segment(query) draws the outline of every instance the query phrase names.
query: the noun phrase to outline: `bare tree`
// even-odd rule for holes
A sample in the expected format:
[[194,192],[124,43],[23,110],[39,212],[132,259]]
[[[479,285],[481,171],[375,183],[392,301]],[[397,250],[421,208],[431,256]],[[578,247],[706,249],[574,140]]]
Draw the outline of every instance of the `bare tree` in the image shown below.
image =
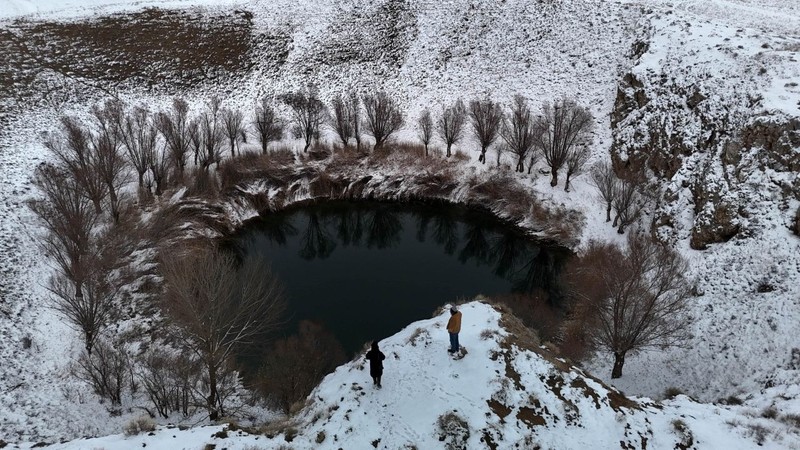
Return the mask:
[[324,104],[318,97],[317,92],[310,88],[303,92],[297,92],[285,94],[280,97],[281,101],[291,108],[294,125],[294,133],[296,137],[304,139],[305,143],[304,152],[308,151],[313,139],[318,138],[321,125],[324,121],[326,116],[326,109]]
[[424,145],[425,149],[425,156],[427,157],[429,154],[429,144],[433,136],[433,122],[429,109],[424,109],[417,122],[418,128],[418,134],[419,138]]
[[221,161],[225,135],[224,124],[221,118],[219,98],[214,97],[207,105],[203,113],[194,121],[190,125],[190,140],[198,155],[198,164],[203,170],[207,170],[212,164],[217,163]]
[[121,115],[121,104],[112,101],[107,103],[104,107],[96,107],[92,109],[98,126],[98,134],[92,138],[93,151],[95,162],[95,169],[106,187],[108,194],[112,217],[115,223],[119,221],[120,191],[126,182],[128,173],[124,158],[121,152],[121,135],[115,125],[118,121],[113,117]]
[[[180,354],[173,356],[166,354],[162,351],[151,351],[140,360],[137,377],[157,413],[163,418],[167,418],[174,412],[180,412],[184,417],[188,417],[194,413],[196,404],[194,393],[200,383],[200,375],[202,370],[196,359]],[[155,418],[156,414],[148,409],[148,413]]]
[[620,180],[615,186],[612,204],[616,215],[612,226],[619,226],[617,231],[620,235],[624,233],[624,227],[633,223],[638,217],[643,208],[643,200],[638,191],[639,187],[639,183],[634,180]]
[[129,160],[135,169],[138,175],[138,186],[141,192],[144,186],[144,175],[150,167],[151,161],[155,154],[158,134],[155,124],[151,119],[149,111],[143,107],[137,107],[129,114],[123,116],[117,125],[120,138],[125,149]]
[[157,149],[150,163],[150,169],[152,174],[153,182],[155,185],[155,195],[160,196],[163,192],[170,164],[170,160],[169,153],[165,146],[162,146]]
[[92,354],[82,354],[78,361],[78,376],[89,383],[97,395],[110,401],[112,405],[120,405],[122,401],[122,394],[125,386],[129,384],[131,372],[131,366],[129,356],[123,349],[101,341],[97,344],[96,351]]
[[572,147],[568,155],[566,162],[566,168],[565,191],[569,192],[569,188],[571,177],[579,175],[582,172],[584,167],[590,156],[589,147],[585,145],[577,145]]
[[353,135],[356,141],[356,148],[360,153],[361,147],[361,122],[362,118],[361,113],[361,101],[358,94],[355,90],[351,90],[349,94],[349,100],[352,123]]
[[502,157],[502,155],[508,151],[509,149],[508,145],[504,142],[502,144],[496,145],[494,149],[496,157],[496,167],[500,168]]
[[80,186],[83,194],[91,201],[99,215],[102,211],[102,204],[108,194],[107,186],[100,176],[96,166],[96,156],[92,143],[93,135],[84,125],[77,120],[69,117],[63,117],[61,121],[63,129],[63,134],[50,137],[45,144],[68,170]]
[[166,260],[160,265],[166,281],[165,307],[177,327],[177,338],[202,361],[208,377],[208,391],[205,405],[212,420],[224,414],[224,406],[218,394],[218,381],[234,351],[243,345],[252,344],[257,338],[278,325],[284,304],[280,286],[263,261],[249,256],[240,265],[233,256],[215,248],[189,249],[179,257]]
[[476,137],[481,146],[481,154],[479,157],[479,161],[485,164],[487,150],[497,138],[499,134],[503,120],[502,106],[498,103],[493,102],[488,98],[481,100],[474,100],[470,102],[470,117],[473,130]]
[[567,284],[576,309],[591,322],[583,328],[591,342],[598,348],[612,352],[615,359],[611,378],[621,378],[626,355],[631,352],[652,348],[680,345],[686,337],[690,320],[687,314],[687,301],[689,297],[689,285],[683,275],[687,270],[687,264],[677,253],[647,236],[630,233],[627,242],[627,249],[623,250],[615,245],[592,242],[583,258],[566,271]]
[[165,140],[174,169],[182,176],[185,168],[187,155],[190,149],[189,122],[188,115],[189,107],[187,102],[181,98],[175,98],[173,101],[172,109],[166,112],[163,111],[158,114],[156,123],[158,128]]
[[281,139],[283,134],[283,124],[276,112],[266,97],[261,100],[260,105],[256,107],[255,114],[255,118],[253,124],[262,149],[262,155],[267,153],[268,144],[272,141],[276,141]]
[[563,98],[552,105],[545,103],[543,107],[543,116],[538,117],[536,127],[538,131],[535,136],[535,145],[543,154],[546,162],[550,168],[552,176],[551,186],[556,186],[558,182],[558,172],[567,160],[573,146],[586,142],[594,121],[589,111],[580,106],[573,100]]
[[73,281],[76,295],[81,295],[83,282],[91,272],[88,260],[92,244],[92,232],[99,219],[99,215],[93,207],[91,202],[83,193],[81,187],[71,174],[52,165],[44,164],[37,168],[34,178],[34,183],[43,193],[44,199],[30,201],[28,205],[43,223],[47,231],[39,242],[45,254],[52,258],[60,269]]
[[602,162],[591,168],[591,175],[592,183],[596,188],[601,197],[606,204],[606,213],[607,215],[606,222],[611,222],[611,211],[616,192],[616,187],[618,180],[612,169],[611,165],[606,162]]
[[353,125],[353,119],[352,104],[340,95],[337,95],[332,102],[332,116],[330,119],[330,125],[336,133],[342,143],[343,147],[347,147],[350,137],[354,134]]
[[541,155],[540,153],[534,150],[529,152],[528,163],[528,167],[527,174],[529,175],[532,173],[533,169],[540,159]]
[[307,321],[300,321],[298,334],[276,341],[266,356],[255,383],[259,392],[273,404],[288,413],[293,404],[306,398],[325,376],[346,360],[344,351],[333,335],[319,324]]
[[440,137],[446,146],[446,156],[450,158],[452,145],[460,140],[466,120],[466,109],[462,100],[459,99],[453,106],[445,108],[437,123],[437,131]]
[[102,270],[97,270],[83,280],[81,291],[75,291],[72,281],[62,275],[52,278],[48,288],[53,295],[53,302],[55,310],[68,320],[71,325],[82,333],[87,354],[91,356],[94,345],[101,331],[107,324],[113,309],[113,299],[116,294],[116,289],[107,279]]
[[511,113],[508,121],[505,122],[501,130],[501,135],[508,146],[510,152],[517,156],[516,172],[524,172],[524,163],[529,153],[533,148],[536,132],[531,111],[525,99],[520,95],[516,95],[511,106]]
[[403,114],[397,104],[387,93],[381,91],[374,94],[367,94],[363,96],[363,101],[366,114],[364,125],[365,130],[375,139],[375,144],[374,149],[378,149],[396,132],[403,126],[404,120]]
[[236,109],[227,109],[227,108],[222,111],[222,124],[225,134],[228,139],[232,157],[235,156],[235,152],[237,143],[241,138],[243,140],[246,135],[244,127],[244,116],[240,110]]

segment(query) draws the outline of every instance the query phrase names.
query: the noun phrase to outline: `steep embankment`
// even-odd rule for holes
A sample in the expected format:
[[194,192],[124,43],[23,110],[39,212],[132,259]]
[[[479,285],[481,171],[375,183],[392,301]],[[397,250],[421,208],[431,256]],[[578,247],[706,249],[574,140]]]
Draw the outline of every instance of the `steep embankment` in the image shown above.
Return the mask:
[[629,376],[614,383],[626,391],[655,396],[672,385],[708,401],[739,394],[757,408],[775,407],[786,413],[798,413],[797,391],[789,387],[800,382],[797,341],[792,330],[800,328],[800,239],[796,221],[800,197],[800,40],[800,12],[795,4],[717,1],[713,2],[679,2],[671,8],[659,8],[649,16],[641,39],[634,47],[635,65],[622,77],[612,114],[613,140],[611,155],[619,175],[632,176],[646,169],[657,193],[650,215],[652,231],[667,242],[672,242],[690,260],[696,286],[692,306],[695,322],[688,348],[642,354],[625,369]]
[[725,449],[776,448],[800,444],[796,435],[783,436],[778,439],[757,436],[756,429],[763,426],[765,436],[781,432],[774,422],[744,417],[737,409],[698,404],[683,395],[660,404],[644,398],[628,398],[564,361],[553,357],[519,321],[478,300],[462,305],[463,325],[460,340],[468,351],[460,360],[447,354],[447,310],[428,320],[418,321],[380,343],[386,358],[381,390],[373,386],[363,354],[326,377],[299,412],[285,422],[266,431],[267,437],[231,432],[218,434],[219,427],[189,430],[164,429],[147,436],[124,437],[118,436],[78,441],[52,447],[60,449],[97,448],[198,448],[206,443],[231,449],[250,448],[332,449],[340,448],[501,449],[514,448],[541,449],[624,448],[672,449],[677,448]]

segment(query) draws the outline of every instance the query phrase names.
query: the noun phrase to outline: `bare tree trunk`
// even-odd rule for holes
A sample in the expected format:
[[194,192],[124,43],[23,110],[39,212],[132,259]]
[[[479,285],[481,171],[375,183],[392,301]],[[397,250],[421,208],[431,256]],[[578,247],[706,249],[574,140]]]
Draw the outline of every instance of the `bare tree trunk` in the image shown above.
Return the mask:
[[429,156],[428,145],[429,144],[425,144],[425,156],[427,157]]
[[522,158],[519,158],[516,168],[516,171],[522,173],[524,173],[524,157],[520,157]]
[[612,379],[620,378],[622,375],[622,369],[624,364],[626,352],[614,352],[614,359],[615,357],[614,365],[612,371]]
[[606,222],[611,221],[611,217],[610,215],[612,208],[612,203],[613,202],[609,201],[607,203],[607,215]]
[[207,406],[209,413],[209,420],[217,420],[219,416],[216,406],[217,402],[217,371],[215,366],[212,362],[208,364],[209,386],[209,394],[207,400]]
[[566,176],[565,183],[565,191],[568,192],[569,192],[570,177],[570,173],[568,171]]
[[446,153],[446,157],[450,157],[451,155],[451,148],[452,144],[448,144],[447,146]]
[[552,176],[551,183],[551,187],[555,187],[558,183],[558,171],[556,170],[551,170]]

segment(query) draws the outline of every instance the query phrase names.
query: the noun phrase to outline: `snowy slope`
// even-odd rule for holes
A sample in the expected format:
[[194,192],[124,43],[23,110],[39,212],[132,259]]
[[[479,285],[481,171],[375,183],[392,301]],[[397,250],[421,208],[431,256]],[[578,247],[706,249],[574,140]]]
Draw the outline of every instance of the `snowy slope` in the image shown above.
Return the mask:
[[[150,436],[118,436],[78,441],[49,447],[55,449],[105,448],[109,449],[142,448],[166,449],[199,448],[208,443],[231,449],[253,448],[332,449],[340,448],[419,449],[450,448],[540,448],[544,449],[629,448],[672,449],[681,446],[710,449],[788,448],[800,444],[798,434],[784,434],[782,423],[748,417],[739,410],[699,404],[683,396],[660,404],[644,398],[628,399],[572,366],[553,358],[530,337],[519,333],[521,325],[483,302],[474,301],[461,306],[463,322],[460,340],[468,352],[461,360],[446,354],[448,309],[431,319],[418,321],[380,343],[386,358],[381,390],[373,386],[362,354],[326,377],[300,412],[269,433],[273,438],[230,432],[226,438],[212,437],[222,427],[208,427],[189,430],[163,429]],[[751,428],[757,424],[766,427],[768,438],[759,445]],[[452,417],[449,428],[438,425],[442,417]]]

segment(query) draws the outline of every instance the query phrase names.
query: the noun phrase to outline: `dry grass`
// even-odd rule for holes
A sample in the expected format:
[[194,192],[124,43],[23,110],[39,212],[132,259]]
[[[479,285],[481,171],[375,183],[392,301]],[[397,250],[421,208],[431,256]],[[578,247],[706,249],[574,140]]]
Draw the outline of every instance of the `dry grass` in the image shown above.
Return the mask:
[[[111,15],[90,20],[66,22],[42,22],[32,23],[17,21],[9,32],[0,32],[0,84],[8,91],[17,91],[33,81],[37,72],[43,68],[71,77],[112,83],[129,82],[144,86],[191,87],[200,81],[213,80],[226,73],[235,73],[248,70],[256,64],[279,67],[285,60],[290,37],[282,32],[256,34],[246,13],[225,13],[217,14],[148,8],[138,12]],[[254,48],[261,46],[264,54],[255,59]]]

